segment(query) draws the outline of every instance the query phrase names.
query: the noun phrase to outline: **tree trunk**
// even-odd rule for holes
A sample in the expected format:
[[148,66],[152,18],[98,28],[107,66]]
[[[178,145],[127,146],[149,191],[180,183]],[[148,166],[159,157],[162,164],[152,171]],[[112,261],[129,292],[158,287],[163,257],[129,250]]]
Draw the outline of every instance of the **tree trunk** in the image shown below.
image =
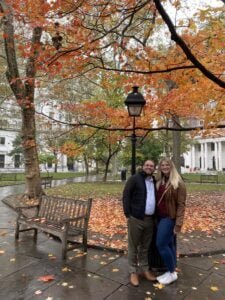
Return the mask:
[[99,161],[97,160],[95,160],[96,170],[96,175],[100,174],[99,173]]
[[17,61],[14,36],[14,25],[13,14],[10,6],[4,0],[0,0],[0,10],[4,13],[3,24],[3,30],[4,34],[3,36],[6,56],[7,64],[7,70],[6,75],[11,88],[14,94],[18,104],[21,108],[22,120],[22,126],[21,131],[23,151],[24,152],[25,170],[25,183],[26,187],[25,194],[30,198],[42,196],[42,191],[39,166],[38,156],[37,152],[36,135],[35,119],[34,96],[36,69],[36,60],[39,54],[40,41],[42,32],[42,28],[38,27],[33,27],[33,34],[30,43],[30,55],[25,65],[26,71],[25,80],[22,80],[20,76]]
[[117,167],[117,155],[115,155],[114,157],[113,155],[112,164],[112,173],[115,177],[117,174],[117,170],[118,172]]
[[[169,139],[169,130],[166,130],[165,133],[165,143],[164,150],[166,157],[170,158],[168,157],[170,157],[169,141],[170,137]],[[166,123],[166,127],[169,127],[169,122],[167,118]]]
[[54,165],[54,172],[57,173],[58,169],[58,163],[57,154],[55,151],[53,152],[55,164]]
[[89,174],[89,169],[88,160],[85,154],[84,156],[85,170],[85,175],[88,176]]
[[[173,131],[173,158],[172,158],[174,163],[176,167],[178,172],[181,173],[181,158],[180,160],[181,154],[181,132],[179,131]],[[179,117],[177,116],[173,116],[173,127],[176,128],[180,128],[179,123]]]
[[35,130],[35,114],[34,109],[21,109],[22,115],[22,128],[21,132],[23,149],[24,153],[25,171],[25,179],[26,177],[25,186],[26,186],[25,193],[29,198],[35,198],[41,196],[42,192],[39,164],[37,150]]
[[105,167],[103,178],[103,182],[106,182],[107,181],[107,177],[109,168],[110,158],[108,158],[106,162]]
[[108,155],[107,159],[105,163],[105,169],[103,178],[103,182],[106,182],[107,181],[107,177],[110,163],[111,160],[118,152],[120,148],[119,146],[113,151],[112,152],[111,146],[109,143],[108,151]]

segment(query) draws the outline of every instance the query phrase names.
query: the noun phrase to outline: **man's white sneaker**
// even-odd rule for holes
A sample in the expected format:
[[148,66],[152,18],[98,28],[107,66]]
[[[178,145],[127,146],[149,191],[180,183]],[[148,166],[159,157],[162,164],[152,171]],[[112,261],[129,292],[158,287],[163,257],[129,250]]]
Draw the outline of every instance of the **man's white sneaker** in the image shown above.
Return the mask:
[[170,284],[178,279],[177,272],[170,273],[169,271],[169,274],[168,274],[164,277],[163,278],[158,280],[161,284],[166,285]]
[[156,278],[158,281],[166,276],[171,272],[168,271],[166,272],[165,273],[161,275],[156,277]]

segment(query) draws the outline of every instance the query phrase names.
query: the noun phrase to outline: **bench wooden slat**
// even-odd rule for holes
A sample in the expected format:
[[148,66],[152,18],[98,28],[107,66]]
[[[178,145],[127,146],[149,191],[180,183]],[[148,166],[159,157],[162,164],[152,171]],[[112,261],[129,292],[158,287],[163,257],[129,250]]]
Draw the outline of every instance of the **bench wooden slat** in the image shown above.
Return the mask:
[[[36,231],[34,237],[38,236],[37,235],[37,229],[51,234],[55,236],[59,237],[62,242],[62,259],[66,258],[66,252],[72,248],[67,248],[68,238],[75,236],[82,235],[83,239],[82,243],[85,252],[87,249],[87,232],[91,209],[92,199],[85,200],[59,198],[61,197],[48,196],[44,195],[40,201],[39,208],[37,215],[31,218],[27,218],[22,212],[23,209],[19,210],[16,225],[15,239],[19,239],[19,232],[23,231],[32,230]],[[20,229],[20,224],[27,225],[27,228],[23,229]]]
[[218,180],[218,175],[216,174],[201,174],[200,177],[200,182],[203,183],[216,183],[220,182]]
[[41,177],[41,183],[44,187],[45,188],[53,186],[52,185],[53,176],[43,176],[45,177]]

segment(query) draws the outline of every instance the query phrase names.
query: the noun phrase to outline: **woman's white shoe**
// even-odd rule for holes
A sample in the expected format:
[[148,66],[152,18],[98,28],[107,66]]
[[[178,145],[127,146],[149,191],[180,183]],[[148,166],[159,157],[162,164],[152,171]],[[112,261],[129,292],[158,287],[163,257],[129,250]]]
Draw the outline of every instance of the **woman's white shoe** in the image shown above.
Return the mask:
[[168,274],[164,277],[158,280],[161,284],[166,285],[170,284],[178,279],[177,272],[170,273],[169,271],[169,274]]
[[168,271],[166,272],[165,273],[161,275],[156,277],[156,278],[158,281],[166,276],[171,272]]

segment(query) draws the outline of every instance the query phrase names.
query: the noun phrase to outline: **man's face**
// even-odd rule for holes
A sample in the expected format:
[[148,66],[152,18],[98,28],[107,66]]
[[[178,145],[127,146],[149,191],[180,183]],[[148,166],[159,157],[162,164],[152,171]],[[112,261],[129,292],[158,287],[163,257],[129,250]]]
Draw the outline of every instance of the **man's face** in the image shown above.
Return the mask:
[[155,165],[153,161],[149,160],[148,160],[144,163],[143,168],[143,170],[146,174],[151,175],[152,175],[155,169]]

